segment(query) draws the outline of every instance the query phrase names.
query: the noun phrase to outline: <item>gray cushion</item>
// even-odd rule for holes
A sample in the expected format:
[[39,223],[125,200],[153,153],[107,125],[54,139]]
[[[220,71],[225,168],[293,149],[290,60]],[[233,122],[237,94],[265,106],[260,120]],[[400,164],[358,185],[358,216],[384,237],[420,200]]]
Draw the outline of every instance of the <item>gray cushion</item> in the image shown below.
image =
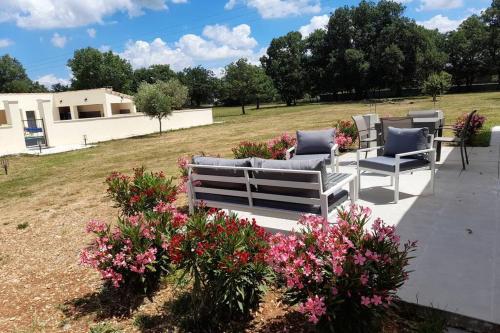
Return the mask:
[[[324,160],[268,160],[257,158],[253,158],[252,163],[253,167],[267,169],[299,170],[320,171],[324,188],[326,184],[327,178],[326,168]],[[317,183],[319,181],[316,174],[303,174],[289,173],[261,170],[263,171],[257,171],[253,170],[253,177],[259,179],[282,180],[286,181],[307,182]],[[275,186],[259,185],[256,191],[263,193],[296,196],[315,198],[319,198],[319,191]]]
[[419,111],[410,111],[408,112],[408,116],[414,118],[434,118],[439,116],[439,114],[438,110],[421,110]]
[[[193,159],[193,164],[202,165],[237,167],[251,167],[251,159],[230,159],[201,156],[195,156]],[[243,177],[245,173],[241,170],[229,170],[219,169],[197,168],[193,168],[193,172],[202,175],[209,175],[231,177]],[[246,191],[246,186],[245,184],[229,182],[202,181],[200,186],[205,187]]]
[[397,154],[420,150],[427,149],[427,136],[429,132],[428,128],[400,128],[388,127],[386,142],[384,146],[384,156],[394,156]]
[[209,201],[213,201],[221,203],[235,204],[244,205],[249,205],[248,198],[244,197],[231,196],[214,194],[208,193],[196,193],[196,199],[200,200]]
[[299,155],[295,155],[290,159],[293,160],[316,160],[320,159],[324,160],[326,164],[330,164],[331,162],[331,154],[329,153],[327,154],[313,154]]
[[310,154],[327,154],[331,153],[331,149],[334,145],[335,129],[331,128],[326,130],[306,131],[297,131],[297,140],[296,153],[297,155]]
[[[380,156],[372,157],[365,159],[359,161],[360,167],[381,171],[395,172],[396,157]],[[429,161],[417,158],[400,158],[400,171],[404,171],[418,168],[423,167],[429,164]]]

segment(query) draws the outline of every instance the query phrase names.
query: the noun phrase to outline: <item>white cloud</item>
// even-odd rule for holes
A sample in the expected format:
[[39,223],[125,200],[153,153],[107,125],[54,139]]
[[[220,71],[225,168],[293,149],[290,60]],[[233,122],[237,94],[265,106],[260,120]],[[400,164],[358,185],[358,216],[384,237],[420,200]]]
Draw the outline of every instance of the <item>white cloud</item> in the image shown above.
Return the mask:
[[467,8],[467,12],[471,14],[479,15],[487,9],[485,8]]
[[178,70],[201,63],[209,63],[213,66],[214,62],[221,61],[228,62],[243,57],[247,58],[251,63],[259,63],[260,56],[265,53],[266,49],[260,49],[256,52],[257,41],[251,35],[251,28],[246,23],[232,28],[222,25],[213,25],[205,26],[202,36],[191,34],[184,35],[176,42],[169,45],[159,37],[150,42],[140,40],[128,42],[120,56],[130,61],[134,68],[145,67],[155,64],[169,64],[174,70]]
[[35,80],[49,89],[55,84],[59,83],[63,85],[69,85],[70,83],[70,79],[58,78],[53,74],[49,74],[42,76]]
[[9,46],[13,44],[14,42],[12,40],[5,38],[1,39],[0,40],[0,48],[4,48]]
[[147,67],[154,64],[169,64],[173,69],[177,71],[189,66],[192,65],[192,59],[188,57],[178,48],[171,48],[160,38],[156,38],[150,43],[140,40],[134,42],[130,40],[126,45],[125,50],[119,54],[122,58],[128,59],[134,68]]
[[[167,10],[166,0],[84,0],[2,0],[0,3],[0,22],[12,21],[19,27],[30,29],[47,29],[77,27],[95,23],[103,23],[105,17],[109,16],[117,12],[126,12],[131,17],[142,15],[145,10]],[[173,3],[183,3],[188,2],[185,0],[169,0]]]
[[87,29],[86,31],[90,38],[95,38],[96,36],[96,29],[92,28]]
[[59,35],[59,33],[55,32],[57,33],[54,33],[51,39],[51,43],[56,47],[60,48],[64,48],[64,47],[67,42],[67,37],[65,36]]
[[329,15],[324,14],[326,15],[317,16],[313,16],[308,24],[300,27],[299,30],[303,37],[307,37],[308,36],[313,32],[318,29],[326,30],[326,25],[328,24],[329,20]]
[[417,9],[417,11],[427,11],[431,10],[450,9],[459,8],[463,6],[464,5],[463,0],[421,0],[421,4]]
[[222,78],[225,74],[225,68],[223,67],[218,67],[214,68],[209,69],[214,73],[215,77],[220,78]]
[[417,21],[417,24],[419,24],[429,29],[436,29],[442,33],[454,30],[461,24],[463,20],[454,20],[440,14],[439,14],[425,21]]
[[225,4],[225,9],[229,10],[233,9],[238,2],[240,2],[251,8],[255,8],[264,19],[276,18],[281,18],[289,16],[296,16],[306,14],[315,14],[321,11],[320,0],[230,0]]
[[233,48],[251,48],[255,47],[258,43],[254,38],[250,36],[251,32],[250,26],[246,24],[242,24],[235,27],[231,29],[224,25],[207,25],[203,30],[203,35],[208,38],[220,44],[224,44],[229,46]]

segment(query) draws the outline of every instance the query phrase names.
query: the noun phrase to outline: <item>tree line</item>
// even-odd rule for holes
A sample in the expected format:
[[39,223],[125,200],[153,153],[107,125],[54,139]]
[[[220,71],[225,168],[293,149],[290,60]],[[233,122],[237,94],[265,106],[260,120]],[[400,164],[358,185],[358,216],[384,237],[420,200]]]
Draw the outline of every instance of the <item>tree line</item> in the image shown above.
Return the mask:
[[[338,8],[332,13],[325,30],[317,30],[306,37],[295,31],[272,40],[259,66],[251,64],[245,59],[240,59],[226,66],[223,77],[219,78],[210,70],[199,66],[185,69],[176,73],[167,65],[154,65],[134,70],[128,61],[109,51],[103,52],[90,47],[77,50],[67,64],[72,71],[73,77],[69,86],[58,84],[51,87],[53,91],[99,88],[108,86],[123,93],[135,94],[142,83],[167,82],[175,78],[188,89],[187,104],[196,105],[218,102],[241,105],[244,114],[246,104],[272,101],[278,98],[290,106],[305,96],[330,96],[335,99],[340,93],[349,93],[355,98],[365,98],[377,91],[390,89],[394,95],[401,95],[403,88],[427,87],[441,77],[445,81],[451,80],[452,84],[470,86],[479,79],[494,80],[500,84],[500,0],[493,0],[490,6],[479,15],[472,15],[462,22],[457,29],[447,33],[427,29],[404,15],[405,6],[396,2],[383,0],[378,2],[362,1],[356,6],[346,6]],[[0,92],[37,92],[47,90],[38,83],[30,80],[20,62],[5,54],[0,60]]]

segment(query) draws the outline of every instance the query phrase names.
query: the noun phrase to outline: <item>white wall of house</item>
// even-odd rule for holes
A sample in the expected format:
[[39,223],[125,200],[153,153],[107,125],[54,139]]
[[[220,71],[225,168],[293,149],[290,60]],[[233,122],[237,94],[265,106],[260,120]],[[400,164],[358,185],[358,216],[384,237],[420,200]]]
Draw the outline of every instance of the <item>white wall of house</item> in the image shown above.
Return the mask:
[[[0,94],[0,110],[5,109],[9,124],[0,125],[0,155],[20,153],[26,151],[23,119],[26,119],[26,111],[35,111],[36,118],[42,118],[44,122],[47,145],[51,147],[66,145],[83,144],[85,135],[88,143],[92,143],[154,133],[159,130],[158,119],[152,119],[137,111],[133,101],[130,96],[114,92],[109,89],[86,90],[56,93],[34,94]],[[177,129],[213,124],[212,109],[176,110],[172,115],[162,121],[162,129],[167,130]],[[82,112],[89,111],[100,111],[102,117],[79,119],[78,110]],[[59,107],[69,107],[72,119],[60,120]],[[130,110],[128,114],[120,114],[120,110]]]

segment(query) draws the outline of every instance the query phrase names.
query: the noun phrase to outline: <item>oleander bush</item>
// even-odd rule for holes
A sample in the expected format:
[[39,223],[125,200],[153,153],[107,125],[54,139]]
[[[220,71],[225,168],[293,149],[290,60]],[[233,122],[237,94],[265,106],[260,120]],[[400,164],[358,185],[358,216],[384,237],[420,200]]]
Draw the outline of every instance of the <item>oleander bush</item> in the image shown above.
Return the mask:
[[287,150],[296,145],[296,138],[286,133],[281,135],[268,141],[267,145],[271,154],[271,158],[277,160],[286,160],[286,154]]
[[300,232],[287,236],[278,234],[271,237],[271,246],[267,256],[267,261],[282,281],[286,289],[285,299],[292,304],[298,304],[300,312],[304,313],[310,322],[315,324],[319,332],[376,332],[381,321],[396,297],[396,292],[403,284],[408,277],[407,267],[411,252],[416,248],[416,242],[410,242],[400,245],[400,240],[393,227],[387,226],[379,219],[375,220],[370,229],[366,229],[371,213],[369,209],[353,206],[348,211],[339,210],[337,224],[329,225],[322,217],[309,215],[299,220],[303,228]]
[[[469,133],[466,135],[470,138],[473,136],[477,135],[483,127],[484,124],[486,120],[486,117],[482,116],[477,113],[475,113],[472,118],[471,121],[469,129]],[[467,113],[466,113],[457,118],[457,119],[453,127],[453,130],[456,136],[460,136],[461,133],[464,129],[467,118],[469,114]]]
[[266,143],[251,142],[247,141],[244,141],[239,143],[236,147],[232,149],[233,154],[235,159],[240,159],[254,157],[263,158],[268,159],[272,157],[272,154]]
[[248,317],[250,310],[254,309],[259,303],[270,277],[270,269],[265,260],[265,254],[268,249],[268,236],[262,227],[257,226],[255,222],[244,219],[239,219],[234,215],[230,215],[218,210],[199,209],[195,214],[190,217],[185,227],[185,234],[174,250],[179,257],[178,266],[185,274],[179,279],[184,280],[187,276],[193,285],[190,297],[192,322],[205,325],[212,325],[213,330],[219,325],[229,320],[242,319]]
[[115,203],[115,207],[120,208],[122,216],[130,216],[149,211],[151,211],[161,202],[171,203],[175,201],[178,190],[172,178],[167,178],[163,172],[145,172],[145,169],[143,167],[134,169],[134,175],[131,177],[122,173],[114,172],[105,180],[108,187],[107,191],[108,195]]
[[82,250],[80,257],[80,263],[99,271],[107,287],[111,286],[115,288],[137,293],[148,294],[157,288],[160,278],[164,274],[169,274],[173,269],[170,265],[178,261],[177,253],[173,250],[181,237],[183,228],[187,221],[188,216],[179,212],[169,203],[161,202],[150,211],[130,216],[120,217],[115,226],[99,221],[90,221],[85,229],[95,237],[89,246]]
[[356,141],[357,137],[357,132],[355,124],[349,120],[339,120],[335,126],[336,130],[336,136],[335,141],[339,146],[339,151],[345,151]]

